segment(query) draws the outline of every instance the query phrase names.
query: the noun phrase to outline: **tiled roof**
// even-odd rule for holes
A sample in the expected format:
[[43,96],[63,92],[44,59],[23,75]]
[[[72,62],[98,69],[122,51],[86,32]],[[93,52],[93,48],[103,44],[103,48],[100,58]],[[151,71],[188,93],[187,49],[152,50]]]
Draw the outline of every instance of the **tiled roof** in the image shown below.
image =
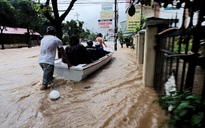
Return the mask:
[[[27,29],[25,28],[17,28],[5,27],[7,28],[3,30],[3,34],[21,34],[19,35],[27,33]],[[31,35],[41,35],[37,32],[33,32],[35,33],[31,33]]]

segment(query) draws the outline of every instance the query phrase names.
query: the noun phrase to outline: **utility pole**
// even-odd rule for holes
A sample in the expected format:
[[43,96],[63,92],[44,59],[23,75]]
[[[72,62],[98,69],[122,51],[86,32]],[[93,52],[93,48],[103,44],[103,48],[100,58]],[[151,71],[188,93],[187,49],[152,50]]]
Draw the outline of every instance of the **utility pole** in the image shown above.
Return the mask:
[[78,19],[79,15],[80,16],[76,11],[76,15],[73,15],[77,17],[77,21]]
[[117,10],[118,12],[117,7],[117,0],[115,0],[114,13],[115,11],[115,19],[114,17],[115,21],[114,36],[114,50],[117,51],[117,40],[118,34],[117,36],[118,26],[118,15]]

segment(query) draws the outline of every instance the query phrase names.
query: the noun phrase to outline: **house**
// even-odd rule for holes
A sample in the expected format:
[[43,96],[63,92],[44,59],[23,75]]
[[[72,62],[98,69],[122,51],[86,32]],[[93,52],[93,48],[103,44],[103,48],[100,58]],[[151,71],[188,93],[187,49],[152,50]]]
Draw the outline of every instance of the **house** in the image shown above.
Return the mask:
[[4,30],[2,26],[0,27],[1,29],[1,38],[0,42],[1,44],[1,48],[4,49],[4,47],[28,47],[35,46],[40,44],[40,39],[41,35],[40,34],[36,32],[32,32],[32,30],[30,30],[30,34],[29,43],[26,42],[28,42],[27,39],[28,35],[27,37],[27,29],[25,28],[17,28],[5,27]]

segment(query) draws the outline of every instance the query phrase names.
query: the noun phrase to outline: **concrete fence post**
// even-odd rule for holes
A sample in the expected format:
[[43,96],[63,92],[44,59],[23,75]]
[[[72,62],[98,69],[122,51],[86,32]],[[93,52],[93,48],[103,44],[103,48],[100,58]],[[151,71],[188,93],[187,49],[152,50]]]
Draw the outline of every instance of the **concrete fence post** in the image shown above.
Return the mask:
[[138,52],[137,50],[138,56],[138,62],[137,60],[138,64],[143,64],[144,60],[143,61],[144,57],[144,51],[145,37],[145,30],[141,30],[140,32],[139,30],[139,36],[138,40],[139,38],[138,43],[139,41],[137,48],[138,46]]
[[154,82],[154,75],[155,59],[155,53],[154,46],[156,45],[155,36],[157,33],[157,26],[148,26],[146,29],[145,38],[146,36],[145,40],[144,51],[144,57],[143,61],[144,59],[143,70],[143,84],[146,86],[153,86]]
[[139,36],[140,35],[136,34],[133,36],[133,44],[135,44],[135,54],[137,59],[138,57],[138,52],[137,54],[138,48],[138,44],[139,38],[138,40]]

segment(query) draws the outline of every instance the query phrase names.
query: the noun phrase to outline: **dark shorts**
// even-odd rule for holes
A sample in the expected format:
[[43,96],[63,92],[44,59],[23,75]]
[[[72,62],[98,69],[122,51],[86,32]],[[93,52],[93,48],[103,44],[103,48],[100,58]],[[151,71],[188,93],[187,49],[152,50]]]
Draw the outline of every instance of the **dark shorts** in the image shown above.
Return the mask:
[[43,71],[43,77],[42,84],[47,86],[47,85],[51,83],[53,79],[54,67],[54,65],[43,63],[38,64],[40,65]]

